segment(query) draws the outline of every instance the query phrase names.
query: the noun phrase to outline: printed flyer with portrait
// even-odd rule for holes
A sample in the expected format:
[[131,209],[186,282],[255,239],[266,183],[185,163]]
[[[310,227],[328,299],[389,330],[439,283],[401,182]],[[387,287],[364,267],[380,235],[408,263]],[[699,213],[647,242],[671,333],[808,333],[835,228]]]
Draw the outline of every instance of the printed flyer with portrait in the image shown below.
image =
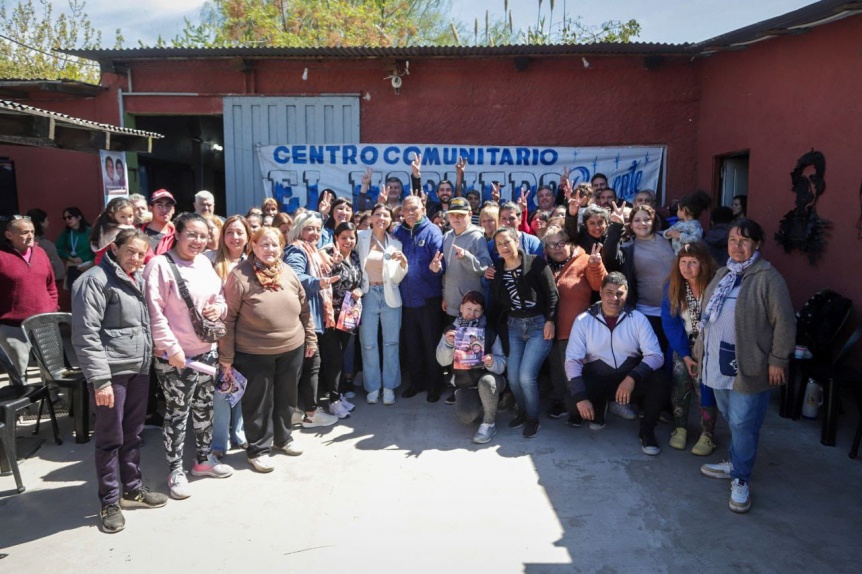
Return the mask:
[[455,332],[455,344],[453,368],[463,370],[471,369],[481,365],[484,354],[485,337],[483,328],[477,327],[458,327]]

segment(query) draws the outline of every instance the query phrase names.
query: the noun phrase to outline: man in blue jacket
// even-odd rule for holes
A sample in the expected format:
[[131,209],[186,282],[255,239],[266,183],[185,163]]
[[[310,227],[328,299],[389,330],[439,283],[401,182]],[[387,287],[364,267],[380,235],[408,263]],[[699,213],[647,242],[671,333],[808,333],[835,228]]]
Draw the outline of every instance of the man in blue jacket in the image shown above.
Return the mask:
[[442,255],[443,235],[439,228],[426,217],[423,203],[419,196],[410,196],[403,200],[402,211],[404,221],[393,234],[402,244],[402,250],[408,261],[408,273],[399,286],[403,303],[402,312],[402,343],[406,352],[411,385],[402,393],[402,397],[409,398],[426,389],[428,402],[438,402],[443,385],[442,370],[436,359],[436,348],[443,328],[442,297],[442,281],[444,266]]

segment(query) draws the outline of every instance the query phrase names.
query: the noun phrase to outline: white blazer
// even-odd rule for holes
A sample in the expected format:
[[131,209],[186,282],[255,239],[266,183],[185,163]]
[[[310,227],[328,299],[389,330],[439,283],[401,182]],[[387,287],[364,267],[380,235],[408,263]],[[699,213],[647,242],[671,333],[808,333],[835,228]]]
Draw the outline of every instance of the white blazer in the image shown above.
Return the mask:
[[[394,308],[403,306],[398,286],[407,273],[407,269],[402,267],[399,261],[391,259],[384,259],[383,266],[383,282],[385,301],[388,306]],[[372,230],[359,230],[356,247],[362,270],[361,290],[366,294],[370,288],[368,275],[365,269],[367,258],[371,247],[372,235]],[[387,240],[385,253],[391,253],[403,250],[401,242],[389,235]]]

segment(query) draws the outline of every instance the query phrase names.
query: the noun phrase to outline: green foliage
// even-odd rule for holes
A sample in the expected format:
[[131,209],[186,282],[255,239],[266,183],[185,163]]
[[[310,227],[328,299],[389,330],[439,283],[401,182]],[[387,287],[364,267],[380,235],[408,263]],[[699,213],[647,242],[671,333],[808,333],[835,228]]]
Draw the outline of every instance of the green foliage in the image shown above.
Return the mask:
[[186,20],[184,30],[171,42],[175,46],[200,46],[259,45],[298,47],[323,46],[403,46],[444,43],[449,37],[449,26],[446,19],[451,0],[209,0],[202,9],[199,23]]
[[[39,0],[36,6],[32,0],[22,0],[10,9],[5,0],[0,0],[0,34],[6,38],[0,38],[0,78],[31,79],[72,79],[95,83],[99,82],[99,68],[95,63],[53,52],[56,48],[98,48],[101,43],[101,33],[94,29],[84,10],[86,3],[82,0],[68,0],[69,14],[61,14],[55,17],[52,3],[47,0]],[[118,29],[116,35],[116,46],[122,45],[123,37]]]
[[596,25],[585,24],[581,16],[570,16],[564,7],[563,14],[555,22],[554,15],[555,1],[550,0],[547,15],[543,11],[543,0],[537,0],[537,10],[536,23],[523,30],[514,30],[512,24],[512,12],[508,8],[508,0],[504,0],[504,18],[496,17],[490,20],[487,12],[483,29],[477,19],[474,28],[474,45],[486,45],[521,44],[534,45],[557,44],[585,44],[605,42],[629,43],[640,35],[641,26],[634,18],[625,22],[619,20],[612,20]]

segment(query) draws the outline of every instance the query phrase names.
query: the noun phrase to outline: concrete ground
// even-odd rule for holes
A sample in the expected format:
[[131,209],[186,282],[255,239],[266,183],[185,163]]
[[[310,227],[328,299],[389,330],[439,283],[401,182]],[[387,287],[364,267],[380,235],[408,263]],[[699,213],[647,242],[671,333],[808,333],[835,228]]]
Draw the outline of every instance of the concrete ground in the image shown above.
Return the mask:
[[[729,482],[700,477],[699,464],[721,461],[724,449],[705,459],[666,447],[671,425],[658,425],[662,454],[655,458],[642,454],[637,439],[637,423],[611,417],[605,430],[570,429],[563,420],[543,419],[539,437],[530,440],[507,428],[510,412],[498,416],[499,435],[486,447],[470,443],[475,427],[458,424],[451,405],[426,403],[422,395],[391,405],[367,405],[357,397],[354,415],[333,427],[298,432],[305,453],[297,458],[275,454],[276,471],[264,476],[251,470],[241,450],[230,451],[225,460],[237,469],[229,479],[192,479],[193,496],[160,509],[126,511],[127,529],[113,536],[99,532],[92,443],[75,445],[69,418],[60,419],[65,443],[56,447],[46,426],[40,433],[45,442],[21,467],[27,492],[14,496],[12,476],[0,477],[0,572],[178,572],[189,569],[200,572],[530,572],[857,572],[862,542],[862,462],[846,456],[858,416],[849,400],[835,449],[819,445],[819,422],[779,419],[776,398],[765,423],[752,489],[752,512],[739,516],[728,510]],[[167,472],[158,430],[145,430],[142,465],[145,482],[165,493]],[[728,431],[722,421],[716,436],[721,446],[726,448]],[[31,427],[28,422],[18,432],[23,438]]]

